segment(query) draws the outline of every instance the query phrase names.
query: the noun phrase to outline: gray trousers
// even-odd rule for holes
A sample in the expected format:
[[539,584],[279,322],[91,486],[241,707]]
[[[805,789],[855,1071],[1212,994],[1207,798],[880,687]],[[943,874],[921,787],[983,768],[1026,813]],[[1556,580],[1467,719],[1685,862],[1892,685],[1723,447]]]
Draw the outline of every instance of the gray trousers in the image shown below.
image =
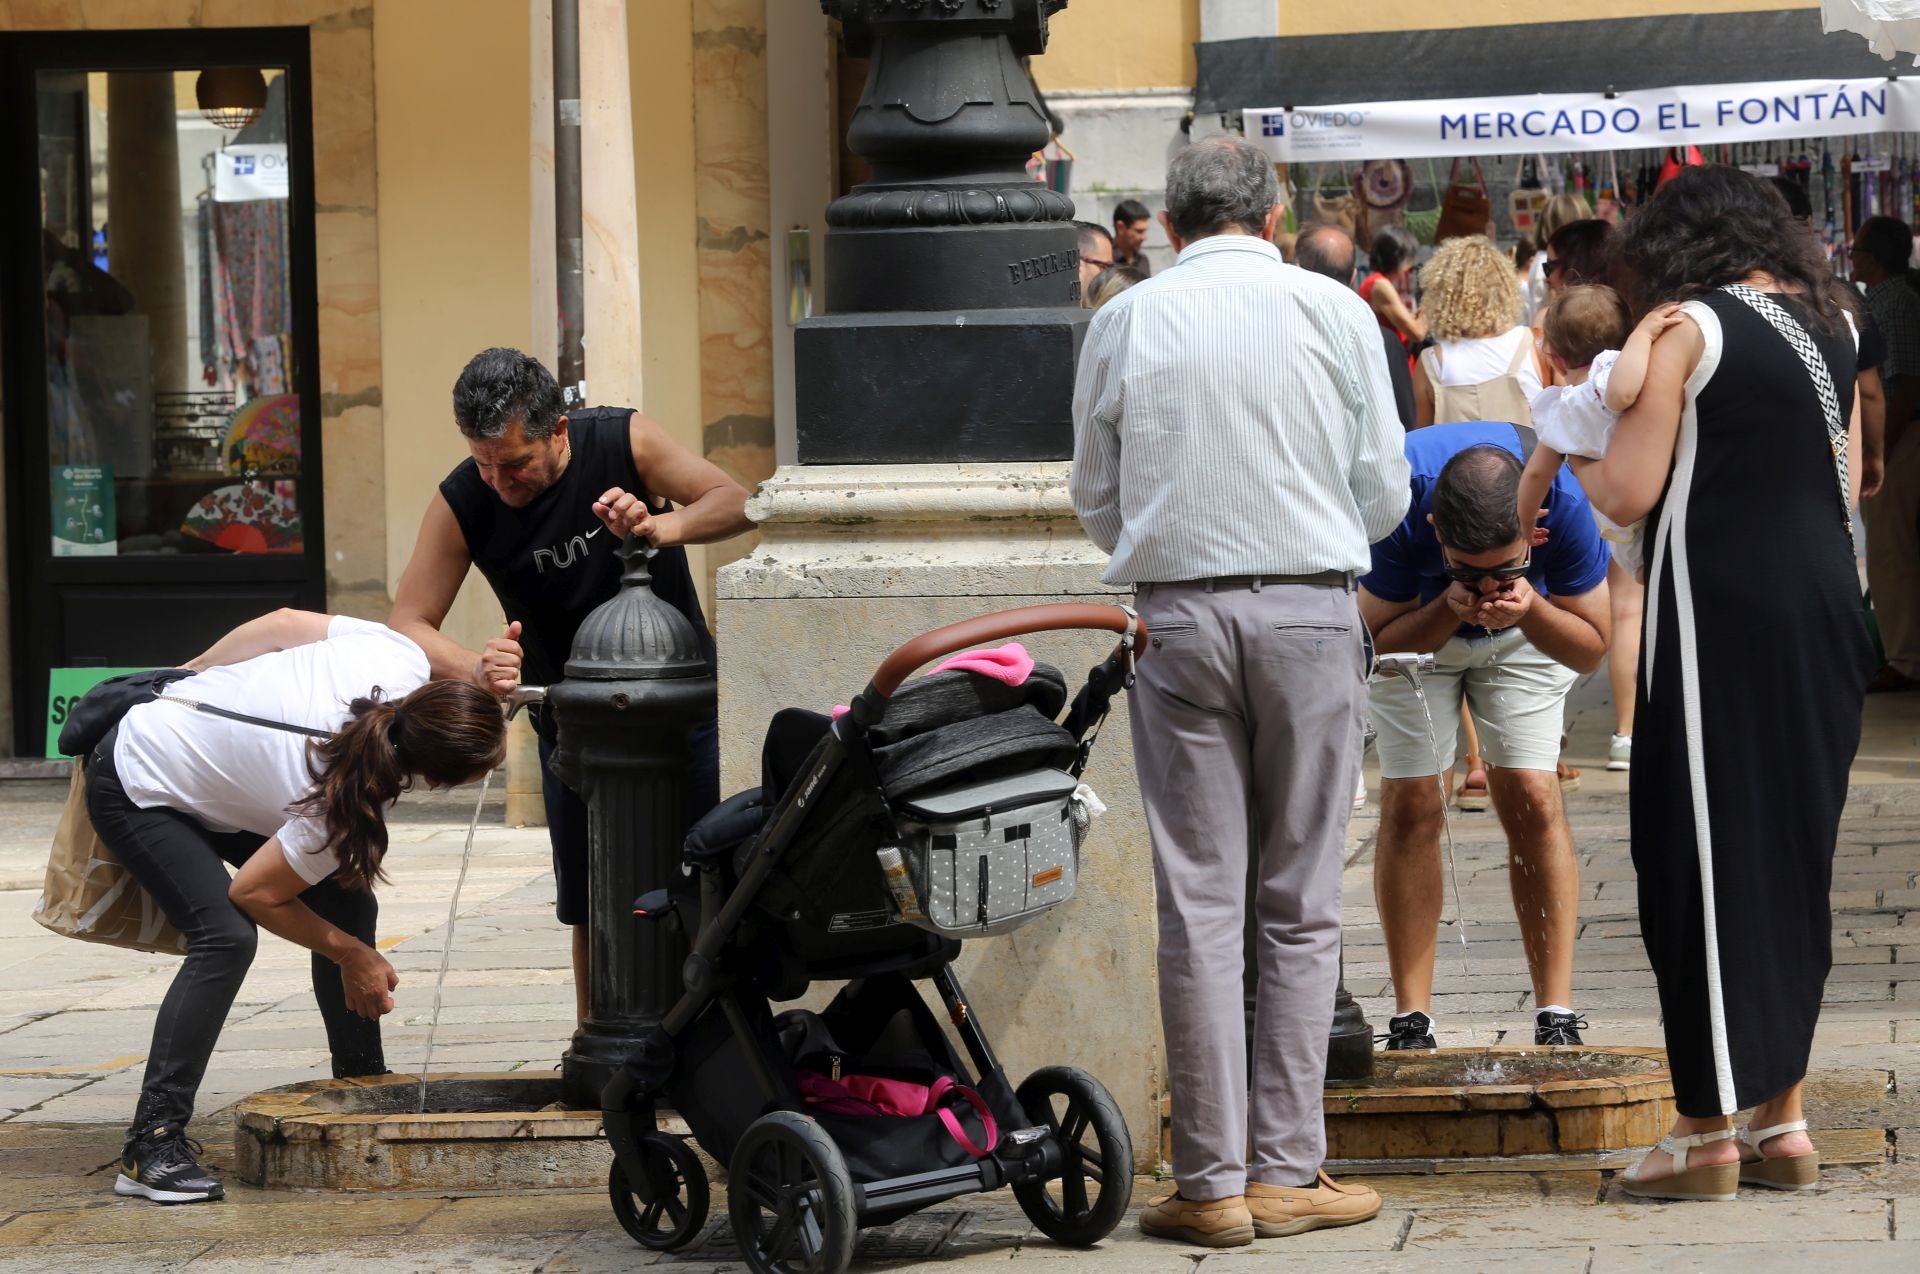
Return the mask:
[[[1128,700],[1136,761],[1153,846],[1159,934],[1158,973],[1171,1102],[1172,1170],[1183,1197],[1210,1200],[1242,1194],[1247,1180],[1292,1187],[1313,1182],[1325,1154],[1322,1096],[1329,1029],[1338,976],[1342,858],[1360,754],[1365,700],[1365,633],[1351,591],[1295,584],[1210,589],[1198,584],[1141,585],[1137,606],[1153,637]],[[1249,857],[1258,849],[1254,923],[1259,963],[1252,1083],[1247,1072],[1243,980]]]

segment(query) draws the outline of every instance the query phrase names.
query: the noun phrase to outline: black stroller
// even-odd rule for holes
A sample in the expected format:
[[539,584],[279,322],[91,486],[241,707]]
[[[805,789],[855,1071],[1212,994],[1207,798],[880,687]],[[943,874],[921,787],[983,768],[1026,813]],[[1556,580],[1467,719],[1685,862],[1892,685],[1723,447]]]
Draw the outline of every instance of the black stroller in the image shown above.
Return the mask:
[[[763,785],[726,800],[692,828],[686,847],[690,891],[658,890],[635,903],[643,922],[673,925],[689,939],[682,996],[602,1094],[605,1128],[616,1155],[608,1187],[620,1223],[645,1248],[675,1251],[701,1234],[710,1196],[702,1162],[682,1138],[659,1131],[657,1109],[676,1111],[702,1148],[728,1169],[730,1221],[743,1259],[756,1272],[836,1274],[850,1262],[859,1228],[884,1225],[947,1199],[1009,1186],[1033,1224],[1059,1243],[1088,1247],[1110,1234],[1129,1206],[1133,1169],[1130,1134],[1115,1101],[1094,1077],[1071,1067],[1049,1066],[1011,1086],[952,968],[963,938],[1003,933],[1070,898],[1089,812],[1078,782],[1113,696],[1127,685],[1146,631],[1130,608],[1059,603],[991,614],[924,634],[894,651],[841,717],[786,708],[773,718],[763,750]],[[922,664],[988,642],[1037,631],[1082,628],[1123,632],[1124,640],[1091,674],[1066,713],[1065,678],[1042,663],[1018,687],[971,671],[945,671],[901,685]],[[798,999],[815,979],[848,982],[823,1012],[773,1012],[769,1002]],[[912,983],[932,981],[973,1066],[969,1069]]]

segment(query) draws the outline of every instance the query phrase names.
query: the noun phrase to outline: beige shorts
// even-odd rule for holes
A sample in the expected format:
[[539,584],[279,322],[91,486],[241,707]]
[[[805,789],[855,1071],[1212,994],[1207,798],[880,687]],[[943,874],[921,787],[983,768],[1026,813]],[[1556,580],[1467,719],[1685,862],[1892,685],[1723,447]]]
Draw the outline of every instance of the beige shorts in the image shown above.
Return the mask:
[[1460,704],[1464,695],[1475,722],[1487,764],[1510,769],[1555,770],[1559,756],[1566,697],[1577,679],[1576,672],[1541,653],[1517,627],[1489,635],[1455,636],[1436,652],[1436,668],[1422,677],[1433,733],[1430,743],[1427,717],[1411,686],[1400,676],[1375,677],[1370,684],[1370,710],[1383,779],[1430,777],[1453,764],[1457,754]]

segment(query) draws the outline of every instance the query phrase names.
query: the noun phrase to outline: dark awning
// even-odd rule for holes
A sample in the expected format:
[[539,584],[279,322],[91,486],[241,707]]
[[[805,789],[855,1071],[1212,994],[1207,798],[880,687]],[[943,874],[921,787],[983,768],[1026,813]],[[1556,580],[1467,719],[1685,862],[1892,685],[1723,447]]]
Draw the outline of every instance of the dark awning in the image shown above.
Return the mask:
[[1648,89],[1688,84],[1863,77],[1891,74],[1897,67],[1869,51],[1863,38],[1849,34],[1823,35],[1817,9],[1783,11],[1692,14],[1450,29],[1214,41],[1197,43],[1196,111],[1236,113],[1251,108],[1552,92]]

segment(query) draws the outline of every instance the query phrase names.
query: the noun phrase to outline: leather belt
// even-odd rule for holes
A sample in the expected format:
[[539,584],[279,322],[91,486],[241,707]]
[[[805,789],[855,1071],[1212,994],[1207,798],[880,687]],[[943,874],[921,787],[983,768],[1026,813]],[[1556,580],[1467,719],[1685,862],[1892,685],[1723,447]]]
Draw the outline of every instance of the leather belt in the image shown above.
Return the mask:
[[1242,589],[1258,592],[1264,587],[1286,585],[1335,588],[1353,591],[1357,578],[1356,573],[1341,571],[1325,571],[1306,574],[1241,575],[1165,583],[1158,585],[1144,583],[1136,586],[1136,593],[1149,596],[1155,587],[1201,588],[1208,592]]
[[1292,585],[1352,589],[1356,578],[1353,572],[1337,571],[1325,571],[1316,573],[1293,575],[1254,575],[1219,577],[1190,582],[1209,591],[1244,588],[1258,592],[1263,586],[1280,585]]

